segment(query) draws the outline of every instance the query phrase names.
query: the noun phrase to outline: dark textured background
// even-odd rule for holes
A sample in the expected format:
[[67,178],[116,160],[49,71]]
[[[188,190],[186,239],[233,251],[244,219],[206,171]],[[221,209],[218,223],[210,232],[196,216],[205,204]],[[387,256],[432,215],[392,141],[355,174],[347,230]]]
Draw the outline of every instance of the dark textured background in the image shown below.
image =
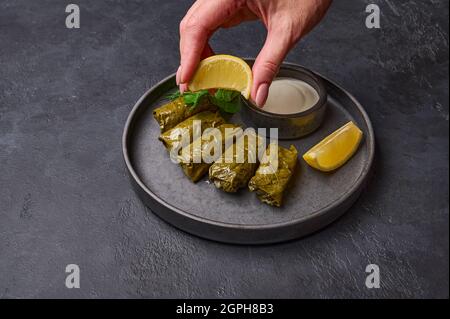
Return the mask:
[[[191,1],[104,1],[77,0],[81,10],[81,30],[65,29],[65,1],[0,0],[0,298],[35,297],[449,297],[449,254],[448,216],[449,208],[448,1],[340,0],[335,2],[325,21],[292,51],[287,60],[308,66],[341,84],[357,96],[368,111],[377,135],[377,160],[375,176],[366,191],[348,214],[326,229],[310,237],[284,244],[262,247],[231,246],[202,240],[179,231],[160,220],[144,207],[130,189],[121,153],[121,135],[126,118],[134,103],[149,87],[176,70],[178,63],[178,24]],[[232,30],[220,31],[211,41],[216,52],[255,57],[266,33],[259,24],[251,23]],[[365,29],[365,6],[370,2],[379,4],[382,10],[382,30]],[[365,286],[365,266],[374,262],[381,267],[381,290],[368,290]],[[81,267],[81,289],[65,289],[65,265],[75,263]]]

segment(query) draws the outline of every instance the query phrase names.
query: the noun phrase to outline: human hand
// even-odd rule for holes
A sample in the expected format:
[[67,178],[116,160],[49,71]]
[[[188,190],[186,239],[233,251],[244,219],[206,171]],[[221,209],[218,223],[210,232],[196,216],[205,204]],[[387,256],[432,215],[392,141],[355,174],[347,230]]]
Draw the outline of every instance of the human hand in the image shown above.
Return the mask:
[[262,107],[266,101],[270,84],[277,73],[280,65],[292,47],[317,24],[318,24],[325,14],[332,0],[197,0],[180,23],[180,66],[177,72],[177,82],[180,86],[181,91],[187,90],[187,84],[193,75],[200,60],[214,54],[208,43],[209,39],[217,29],[231,27],[250,20],[262,20],[268,31],[266,41],[257,58],[252,69],[253,75],[253,83],[251,93],[251,97],[256,104]]

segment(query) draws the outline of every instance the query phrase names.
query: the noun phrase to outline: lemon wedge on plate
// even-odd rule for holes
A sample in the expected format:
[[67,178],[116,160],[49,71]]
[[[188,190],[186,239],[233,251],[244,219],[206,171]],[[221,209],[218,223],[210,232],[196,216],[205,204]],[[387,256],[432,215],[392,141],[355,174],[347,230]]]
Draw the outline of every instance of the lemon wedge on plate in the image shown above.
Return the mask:
[[338,168],[345,164],[354,154],[358,148],[363,136],[363,132],[352,122],[350,122],[345,125],[334,132],[312,148],[308,152],[303,155],[303,159],[312,167],[321,171],[329,172]]
[[229,55],[214,55],[201,61],[191,81],[188,85],[189,90],[193,92],[208,89],[226,89],[241,92],[245,99],[249,99],[252,82],[252,71],[248,64],[240,58]]

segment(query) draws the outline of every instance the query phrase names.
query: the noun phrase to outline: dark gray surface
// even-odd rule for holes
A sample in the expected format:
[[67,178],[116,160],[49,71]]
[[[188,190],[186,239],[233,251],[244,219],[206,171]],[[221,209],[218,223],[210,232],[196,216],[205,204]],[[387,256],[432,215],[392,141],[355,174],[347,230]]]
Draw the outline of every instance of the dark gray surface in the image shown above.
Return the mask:
[[[202,240],[174,229],[146,210],[129,187],[121,152],[121,133],[127,115],[135,101],[151,86],[178,67],[177,24],[189,5],[189,1],[77,1],[81,8],[81,30],[65,29],[65,4],[60,1],[33,1],[1,0],[0,9],[0,298],[29,297],[448,297],[448,158],[448,1],[377,1],[383,12],[381,30],[369,30],[364,27],[366,1],[335,1],[325,21],[290,54],[288,60],[305,65],[335,80],[354,93],[366,108],[373,122],[378,142],[376,171],[372,183],[349,213],[322,232],[298,241],[268,247],[236,247]],[[211,41],[217,52],[246,56],[256,56],[264,38],[263,28],[256,24],[247,24],[234,30],[222,31]],[[365,266],[370,263],[379,264],[381,271],[381,289],[371,291],[365,287]],[[75,263],[81,267],[81,289],[68,289],[64,287],[65,265]]]

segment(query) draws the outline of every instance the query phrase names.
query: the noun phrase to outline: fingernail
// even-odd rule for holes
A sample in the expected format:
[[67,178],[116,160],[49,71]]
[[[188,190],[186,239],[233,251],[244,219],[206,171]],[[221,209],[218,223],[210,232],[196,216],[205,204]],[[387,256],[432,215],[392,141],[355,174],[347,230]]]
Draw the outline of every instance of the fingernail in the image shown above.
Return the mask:
[[266,101],[268,93],[269,85],[270,84],[265,83],[261,83],[263,84],[260,84],[257,90],[257,92],[255,102],[259,107],[263,107]]
[[177,71],[176,76],[176,84],[178,85],[180,84],[181,72],[181,65],[180,65]]
[[187,91],[187,84],[183,83],[180,83],[179,86],[180,93],[185,93],[183,92]]

